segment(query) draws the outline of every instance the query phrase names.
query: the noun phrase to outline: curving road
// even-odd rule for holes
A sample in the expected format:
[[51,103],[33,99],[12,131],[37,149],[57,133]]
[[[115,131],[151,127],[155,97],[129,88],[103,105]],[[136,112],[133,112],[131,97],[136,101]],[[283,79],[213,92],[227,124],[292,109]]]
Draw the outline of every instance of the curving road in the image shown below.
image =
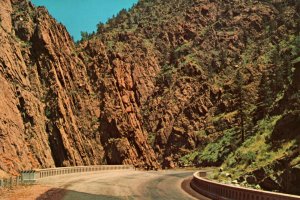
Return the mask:
[[[192,176],[193,172],[191,171],[178,171],[174,170],[162,171],[145,171],[123,170],[117,171],[103,171],[91,173],[73,174],[49,177],[38,180],[38,184],[46,185],[55,188],[61,188],[59,192],[64,192],[59,199],[68,200],[123,200],[140,199],[147,200],[145,199],[165,200],[185,200],[199,199],[208,200],[206,198],[193,192],[189,187],[189,183],[187,179]],[[182,190],[182,185],[190,194]],[[52,199],[50,198],[39,198],[42,199]],[[189,195],[191,194],[196,197]]]

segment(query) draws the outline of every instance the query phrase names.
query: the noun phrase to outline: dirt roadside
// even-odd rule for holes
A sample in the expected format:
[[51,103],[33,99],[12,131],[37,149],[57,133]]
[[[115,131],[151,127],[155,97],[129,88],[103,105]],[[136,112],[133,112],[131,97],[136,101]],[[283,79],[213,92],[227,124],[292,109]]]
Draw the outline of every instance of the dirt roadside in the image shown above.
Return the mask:
[[46,186],[36,185],[32,185],[30,186],[21,186],[15,187],[12,189],[0,189],[0,200],[43,200],[45,199],[49,200],[53,199],[54,200],[58,200],[62,199],[63,195],[64,195],[61,189],[53,188]]

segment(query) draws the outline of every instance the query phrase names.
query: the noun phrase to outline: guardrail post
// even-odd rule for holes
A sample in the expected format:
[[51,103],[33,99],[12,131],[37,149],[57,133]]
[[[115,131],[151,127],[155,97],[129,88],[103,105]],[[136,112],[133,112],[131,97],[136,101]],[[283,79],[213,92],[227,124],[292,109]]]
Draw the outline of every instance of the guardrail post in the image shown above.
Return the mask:
[[37,175],[36,171],[32,170],[28,171],[23,171],[21,172],[22,182],[27,183],[34,183],[38,177],[38,173]]
[[13,186],[13,177],[10,177],[9,182],[10,182],[9,185],[11,189]]
[[19,177],[16,177],[16,186],[20,185],[19,184]]
[[40,178],[41,174],[41,172],[39,171],[34,171],[34,179],[36,180]]

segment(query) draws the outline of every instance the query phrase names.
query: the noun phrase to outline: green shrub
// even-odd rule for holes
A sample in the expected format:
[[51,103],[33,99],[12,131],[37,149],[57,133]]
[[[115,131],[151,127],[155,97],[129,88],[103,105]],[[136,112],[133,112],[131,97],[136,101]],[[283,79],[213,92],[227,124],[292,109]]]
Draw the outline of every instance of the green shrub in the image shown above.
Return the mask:
[[48,118],[52,117],[51,116],[51,111],[49,107],[46,107],[45,110],[45,116]]
[[276,151],[272,147],[272,143],[268,142],[269,139],[277,122],[282,116],[275,116],[273,117],[264,119],[259,121],[254,129],[255,130],[255,135],[247,139],[236,151],[231,153],[227,158],[223,164],[224,170],[229,172],[229,173],[233,174],[233,177],[237,178],[243,174],[249,172],[253,171],[259,168],[266,166],[285,155],[289,152],[288,150],[294,143],[293,141],[289,141],[280,145],[280,146]]
[[225,131],[224,132],[224,136],[219,139],[215,142],[213,142],[207,145],[199,155],[197,158],[199,160],[197,161],[199,165],[210,166],[219,165],[223,163],[223,162],[229,154],[234,148],[236,140],[235,135],[235,129],[229,129]]
[[235,158],[236,157],[232,157],[232,156],[228,158],[227,163],[228,161],[228,166],[230,167],[234,167],[235,166],[237,162]]
[[196,157],[200,154],[199,153],[198,151],[194,151],[194,152],[188,154],[180,158],[179,159],[179,164],[182,166],[192,166]]
[[250,152],[247,152],[243,154],[241,154],[241,159],[243,163],[250,164],[250,163],[255,161],[256,157],[256,153],[252,151],[248,151]]
[[148,133],[148,143],[153,147],[155,142],[156,134],[154,133]]

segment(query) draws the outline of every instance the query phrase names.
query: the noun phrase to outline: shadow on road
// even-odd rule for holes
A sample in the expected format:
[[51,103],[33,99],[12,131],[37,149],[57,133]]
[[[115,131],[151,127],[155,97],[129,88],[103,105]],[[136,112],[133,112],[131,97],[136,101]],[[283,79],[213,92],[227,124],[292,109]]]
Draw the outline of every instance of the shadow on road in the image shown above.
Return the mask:
[[91,194],[80,192],[69,190],[58,188],[52,188],[35,199],[38,200],[120,200],[125,198],[126,199],[135,199],[132,197],[117,197],[113,196],[99,195]]
[[197,199],[202,200],[212,200],[200,194],[191,188],[190,184],[192,179],[193,178],[187,178],[189,179],[185,179],[181,184],[181,188],[190,195]]

